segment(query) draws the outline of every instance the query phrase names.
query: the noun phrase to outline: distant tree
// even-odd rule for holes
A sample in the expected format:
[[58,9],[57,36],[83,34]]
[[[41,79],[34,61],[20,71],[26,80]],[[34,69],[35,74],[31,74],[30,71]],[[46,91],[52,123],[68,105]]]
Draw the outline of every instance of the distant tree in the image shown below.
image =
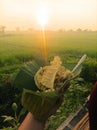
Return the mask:
[[62,32],[61,33],[65,32],[65,29],[59,29],[58,32]]
[[5,30],[6,26],[0,26],[0,33],[3,34],[5,33]]
[[28,32],[33,32],[34,29],[32,28],[28,28]]
[[68,32],[74,32],[74,30],[73,29],[69,29]]
[[84,29],[84,32],[88,32],[89,30],[88,29]]
[[82,32],[82,29],[79,28],[75,31],[79,32]]
[[16,32],[20,32],[20,27],[16,27]]

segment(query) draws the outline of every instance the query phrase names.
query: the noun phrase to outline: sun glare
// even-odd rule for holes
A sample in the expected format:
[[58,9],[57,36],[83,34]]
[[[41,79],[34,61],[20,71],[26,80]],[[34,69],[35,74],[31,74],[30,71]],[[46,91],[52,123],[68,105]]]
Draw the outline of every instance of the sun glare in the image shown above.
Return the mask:
[[41,4],[38,10],[37,11],[36,18],[38,23],[41,25],[41,26],[43,30],[48,21],[48,9],[46,5],[45,4]]
[[0,0],[0,24],[3,25],[7,26],[8,29],[13,29],[17,26],[21,26],[21,27],[26,29],[33,25],[35,29],[41,29],[45,28],[49,30],[56,30],[60,28],[65,28],[66,30],[71,29],[75,29],[79,28],[86,29],[86,28],[90,29],[97,30],[97,0]]
[[41,25],[42,35],[43,40],[42,45],[42,51],[44,58],[46,64],[47,62],[47,53],[46,42],[45,29],[45,25],[47,24],[48,20],[48,11],[49,11],[47,6],[46,3],[41,3],[41,4],[38,8],[36,15],[37,22]]

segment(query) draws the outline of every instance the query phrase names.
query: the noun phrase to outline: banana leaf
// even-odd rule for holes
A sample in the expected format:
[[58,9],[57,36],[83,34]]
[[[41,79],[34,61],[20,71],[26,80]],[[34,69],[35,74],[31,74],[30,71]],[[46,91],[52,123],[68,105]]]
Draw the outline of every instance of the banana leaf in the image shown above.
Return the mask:
[[20,70],[17,74],[13,82],[13,86],[19,88],[17,89],[23,90],[24,88],[30,90],[34,90],[32,91],[38,90],[37,86],[35,84],[34,80],[34,76],[37,71],[40,67],[34,60],[31,62],[29,62],[22,66]]
[[57,90],[56,92],[50,92],[46,93],[42,92],[41,93],[39,92],[35,92],[30,90],[24,89],[22,96],[22,104],[26,109],[32,113],[33,113],[34,117],[38,120],[40,121],[44,121],[47,117],[48,113],[49,115],[50,110],[52,110],[54,106],[54,103],[55,105],[58,98],[58,94]]

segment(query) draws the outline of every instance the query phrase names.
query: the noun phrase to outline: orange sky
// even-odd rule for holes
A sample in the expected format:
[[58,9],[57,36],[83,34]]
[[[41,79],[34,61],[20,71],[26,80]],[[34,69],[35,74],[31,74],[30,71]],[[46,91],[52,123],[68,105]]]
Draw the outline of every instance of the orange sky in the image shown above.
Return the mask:
[[[47,22],[46,24],[46,28],[50,30],[54,30],[58,29],[63,28],[67,30],[70,29],[74,29],[74,30],[78,28],[87,29],[97,30],[97,0],[0,0],[0,25],[4,25],[7,26],[8,29],[14,29],[18,26],[22,28],[22,29],[26,29],[31,27],[36,29],[40,29],[41,27],[40,23],[44,21],[43,20]],[[43,14],[41,14],[41,10],[43,10]],[[43,16],[41,15],[45,15],[45,17]]]

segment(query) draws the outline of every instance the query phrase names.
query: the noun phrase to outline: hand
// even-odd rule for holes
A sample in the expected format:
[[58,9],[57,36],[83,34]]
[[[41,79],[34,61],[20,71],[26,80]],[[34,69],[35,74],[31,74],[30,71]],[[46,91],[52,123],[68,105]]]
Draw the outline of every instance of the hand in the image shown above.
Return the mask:
[[57,99],[55,104],[54,105],[54,106],[49,112],[47,117],[49,117],[54,114],[61,105],[63,101],[64,95],[64,94],[69,87],[70,85],[69,81],[66,81],[63,86],[59,91],[59,95]]

